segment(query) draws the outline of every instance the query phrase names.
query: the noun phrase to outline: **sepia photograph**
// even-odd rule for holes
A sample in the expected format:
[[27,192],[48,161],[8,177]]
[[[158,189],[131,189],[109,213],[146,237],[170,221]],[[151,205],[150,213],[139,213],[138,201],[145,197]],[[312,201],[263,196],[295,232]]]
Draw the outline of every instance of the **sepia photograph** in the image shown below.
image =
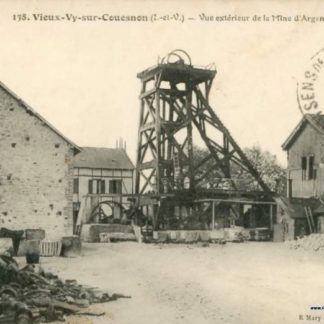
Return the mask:
[[320,1],[187,0],[122,0],[43,0],[0,0],[0,26],[1,38],[0,63],[0,324],[66,323],[71,324],[283,324],[324,323],[324,4]]

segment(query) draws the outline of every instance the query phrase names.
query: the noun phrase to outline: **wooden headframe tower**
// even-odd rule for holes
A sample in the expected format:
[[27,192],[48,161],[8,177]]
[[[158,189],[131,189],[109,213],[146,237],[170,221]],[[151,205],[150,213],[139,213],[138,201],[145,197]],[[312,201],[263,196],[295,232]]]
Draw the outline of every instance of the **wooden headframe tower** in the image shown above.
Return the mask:
[[[250,173],[258,183],[262,191],[269,191],[267,185],[263,182],[258,173],[209,104],[209,95],[216,72],[216,68],[199,68],[192,65],[189,55],[181,50],[175,50],[162,59],[157,65],[138,74],[142,84],[140,98],[141,108],[138,135],[135,192],[139,195],[147,193],[153,193],[159,195],[185,189],[197,190],[201,184],[212,172],[221,178],[231,179],[231,168],[234,163]],[[208,155],[199,161],[194,160],[193,139],[193,131],[194,127],[199,134],[208,151]],[[208,130],[217,131],[220,135],[215,139]],[[233,181],[233,190],[235,186]]]

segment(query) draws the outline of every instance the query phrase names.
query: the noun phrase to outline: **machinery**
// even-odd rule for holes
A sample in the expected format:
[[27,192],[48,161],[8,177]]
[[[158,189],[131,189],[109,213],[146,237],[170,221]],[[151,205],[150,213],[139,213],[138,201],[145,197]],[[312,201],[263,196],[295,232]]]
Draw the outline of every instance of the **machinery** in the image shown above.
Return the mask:
[[[137,214],[137,222],[142,225],[149,224],[156,230],[173,228],[196,229],[207,228],[212,229],[218,226],[230,226],[236,223],[244,223],[244,216],[249,209],[251,214],[255,214],[254,219],[249,221],[271,226],[274,202],[270,190],[210,105],[209,98],[216,72],[214,65],[203,67],[194,67],[188,54],[182,50],[174,50],[158,62],[158,64],[138,74],[142,86],[140,96],[140,113],[137,148],[135,191]],[[239,169],[249,174],[258,186],[257,190],[249,190],[237,181],[233,175]],[[199,148],[203,148],[203,154],[199,154]]]

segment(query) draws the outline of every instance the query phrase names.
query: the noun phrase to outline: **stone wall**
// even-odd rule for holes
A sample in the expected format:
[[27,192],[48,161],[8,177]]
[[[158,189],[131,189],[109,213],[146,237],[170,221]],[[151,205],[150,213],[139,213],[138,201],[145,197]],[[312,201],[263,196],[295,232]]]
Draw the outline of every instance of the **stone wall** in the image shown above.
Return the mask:
[[11,229],[41,228],[45,230],[47,238],[59,237],[63,235],[72,234],[72,193],[73,171],[72,162],[74,151],[73,146],[56,133],[43,121],[21,103],[2,88],[0,88],[0,227],[5,227]]

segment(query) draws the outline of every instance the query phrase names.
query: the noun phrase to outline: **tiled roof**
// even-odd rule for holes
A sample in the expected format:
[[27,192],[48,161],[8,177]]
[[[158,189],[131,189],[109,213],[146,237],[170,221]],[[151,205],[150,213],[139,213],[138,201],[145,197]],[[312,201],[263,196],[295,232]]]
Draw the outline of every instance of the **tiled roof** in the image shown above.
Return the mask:
[[80,153],[75,156],[74,161],[74,167],[85,168],[111,169],[120,169],[129,170],[134,169],[134,166],[124,149],[105,148],[91,147],[82,147]]

